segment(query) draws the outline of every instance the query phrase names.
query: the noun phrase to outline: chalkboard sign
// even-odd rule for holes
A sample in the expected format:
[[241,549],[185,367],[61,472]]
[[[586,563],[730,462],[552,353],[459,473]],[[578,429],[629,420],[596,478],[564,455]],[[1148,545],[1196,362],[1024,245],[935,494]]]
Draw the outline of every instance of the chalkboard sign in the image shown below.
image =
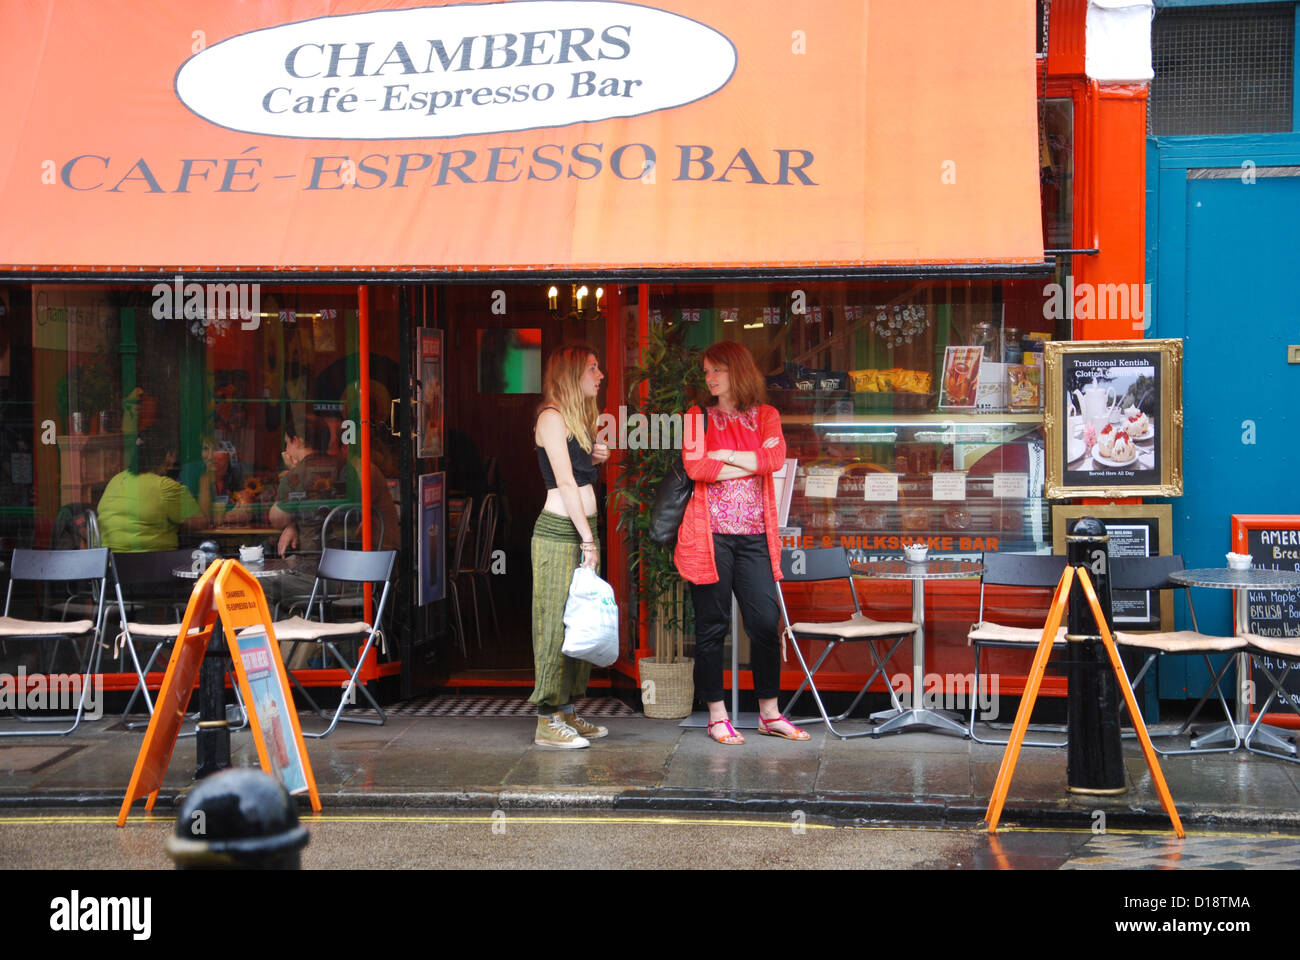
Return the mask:
[[[1233,551],[1252,556],[1252,567],[1273,570],[1300,571],[1300,515],[1233,515],[1232,520]],[[1300,590],[1247,590],[1247,622],[1250,633],[1270,637],[1300,637]],[[1288,726],[1300,726],[1300,719],[1281,703],[1268,714],[1270,722]],[[1286,697],[1300,708],[1300,677],[1294,671],[1285,683]],[[1252,669],[1253,679],[1261,703],[1273,686],[1261,671]],[[1263,656],[1260,663],[1277,676],[1284,667],[1273,657]]]

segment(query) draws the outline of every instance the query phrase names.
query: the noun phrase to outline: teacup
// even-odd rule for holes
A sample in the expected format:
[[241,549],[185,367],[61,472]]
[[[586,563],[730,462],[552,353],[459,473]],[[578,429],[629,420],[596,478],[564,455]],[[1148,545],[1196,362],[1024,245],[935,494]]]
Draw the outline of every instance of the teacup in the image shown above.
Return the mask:
[[905,545],[903,549],[905,560],[910,563],[920,563],[925,561],[928,551],[928,546],[922,543]]
[[240,545],[239,551],[240,561],[244,563],[253,563],[262,562],[264,558],[264,548],[262,545],[250,546],[244,546]]
[[1253,558],[1248,554],[1243,554],[1232,552],[1228,552],[1226,556],[1228,567],[1233,570],[1246,570],[1250,569]]

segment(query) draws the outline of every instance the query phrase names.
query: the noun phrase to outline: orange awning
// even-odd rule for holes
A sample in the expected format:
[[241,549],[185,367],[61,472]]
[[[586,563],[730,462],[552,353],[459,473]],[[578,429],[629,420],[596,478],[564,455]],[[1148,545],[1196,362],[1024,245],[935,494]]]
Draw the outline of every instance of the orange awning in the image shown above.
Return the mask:
[[417,6],[397,0],[192,0],[183,4],[120,0],[11,0],[0,40],[0,271],[75,270],[480,270],[837,268],[940,264],[1034,265],[1043,263],[1038,184],[1033,1],[1029,0],[831,0],[794,8],[783,0],[661,0],[653,5],[569,0]]

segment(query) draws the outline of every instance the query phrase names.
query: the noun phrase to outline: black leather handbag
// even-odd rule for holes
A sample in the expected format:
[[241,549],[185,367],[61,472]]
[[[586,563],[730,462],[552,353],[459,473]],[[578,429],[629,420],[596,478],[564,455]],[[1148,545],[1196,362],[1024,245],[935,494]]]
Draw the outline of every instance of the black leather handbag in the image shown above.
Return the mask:
[[[658,488],[650,513],[649,534],[651,541],[667,548],[675,543],[682,520],[694,490],[694,482],[687,473],[683,461],[679,458],[673,464]],[[704,432],[709,428],[707,411],[704,415]]]

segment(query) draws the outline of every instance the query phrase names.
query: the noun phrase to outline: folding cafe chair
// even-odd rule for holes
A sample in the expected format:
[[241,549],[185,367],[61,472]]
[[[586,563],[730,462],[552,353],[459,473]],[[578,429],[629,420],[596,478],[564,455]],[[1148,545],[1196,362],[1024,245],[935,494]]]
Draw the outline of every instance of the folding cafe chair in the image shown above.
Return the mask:
[[[0,618],[0,640],[31,640],[39,642],[67,640],[85,643],[85,652],[81,659],[81,689],[75,714],[45,717],[28,717],[15,714],[16,719],[28,723],[73,721],[65,730],[2,730],[0,736],[30,736],[63,735],[74,731],[82,719],[93,676],[98,670],[105,613],[104,600],[109,558],[108,549],[102,548],[79,550],[48,550],[14,549],[4,613]],[[63,620],[27,620],[12,616],[15,584],[22,582],[49,584],[89,583],[96,600],[95,619]]]
[[[832,724],[848,719],[878,674],[884,680],[894,708],[901,711],[902,707],[889,681],[886,665],[902,643],[918,629],[917,623],[875,621],[862,614],[845,547],[827,549],[783,550],[781,557],[783,579],[778,582],[778,599],[788,635],[805,678],[785,707],[786,713],[807,688],[816,704],[821,717],[792,721],[797,724],[824,722],[831,733],[843,739],[875,734],[873,730],[851,733],[840,732]],[[829,716],[814,680],[815,674],[833,651],[842,643],[865,642],[876,666],[848,708],[836,717]],[[791,583],[812,583],[842,580],[847,586],[854,612],[849,619],[830,622],[791,622],[784,598],[784,587]],[[800,648],[800,642],[826,642],[826,648],[810,669]],[[876,644],[877,640],[894,641],[883,657],[878,655]]]
[[[1160,632],[1141,632],[1115,631],[1115,641],[1120,648],[1132,648],[1147,653],[1147,659],[1130,684],[1136,688],[1159,655],[1201,655],[1212,678],[1210,686],[1197,702],[1188,718],[1176,732],[1153,736],[1153,747],[1162,755],[1202,754],[1234,751],[1242,742],[1236,728],[1232,711],[1219,685],[1235,658],[1227,655],[1216,671],[1210,659],[1211,654],[1229,654],[1245,649],[1247,638],[1210,635],[1200,633],[1188,586],[1169,580],[1169,574],[1184,569],[1184,559],[1179,555],[1159,557],[1115,557],[1110,559],[1110,585],[1112,590],[1154,591],[1179,590],[1184,592],[1192,625],[1192,630]],[[1196,747],[1195,739],[1187,750],[1163,750],[1155,744],[1157,739],[1181,736],[1188,732],[1212,693],[1217,697],[1225,719],[1224,733],[1231,733],[1233,744],[1221,747]]]
[[[451,537],[453,545],[450,561],[447,567],[447,585],[461,650],[462,656],[467,657],[467,649],[466,636],[462,614],[459,582],[468,533],[472,518],[473,498],[465,498],[461,500],[459,513],[455,511],[455,498],[448,503],[451,510],[454,527]],[[481,649],[481,634],[479,634],[479,644]],[[474,616],[477,618],[477,607]]]
[[[292,660],[294,650],[303,642],[317,643],[350,675],[327,729],[321,732],[304,732],[303,736],[321,738],[331,733],[340,721],[382,725],[386,719],[384,712],[364,685],[357,682],[358,674],[371,648],[382,635],[379,629],[389,594],[396,555],[394,550],[364,551],[327,548],[323,550],[307,611],[312,611],[318,593],[326,591],[331,583],[384,585],[375,609],[373,623],[359,620],[344,623],[312,620],[297,616],[272,624],[277,641],[291,644],[286,663]],[[377,713],[378,718],[345,716],[344,709],[353,699],[353,690],[359,690]],[[365,636],[365,641],[353,665],[338,651],[338,643],[346,638]],[[289,677],[320,718],[327,719],[326,715],[291,671]]]
[[[143,697],[149,716],[153,714],[154,706],[145,681],[164,650],[177,639],[187,600],[186,594],[194,582],[176,578],[173,571],[192,566],[194,553],[189,549],[135,553],[116,552],[110,556],[119,618],[121,627],[114,644],[114,658],[124,651],[129,656],[138,679],[122,715],[125,722],[138,698]],[[240,730],[247,721],[237,682],[232,684],[241,715]],[[141,667],[137,646],[154,644],[146,663]],[[129,730],[144,726],[144,721],[124,723]],[[180,736],[193,736],[192,730]],[[197,632],[201,627],[193,627],[191,632]]]
[[[87,503],[70,503],[63,506],[56,517],[51,538],[51,550],[76,550],[103,547],[96,511]],[[59,601],[60,619],[66,620],[72,617],[83,619],[96,616],[100,601],[93,587],[85,583],[69,582],[64,589],[65,596]],[[106,616],[113,615],[112,607],[107,607]],[[53,598],[49,598],[46,606],[53,606]]]
[[[321,540],[322,545],[345,550],[362,550],[363,530],[362,504],[358,503],[348,503],[332,509],[322,525]],[[330,617],[353,616],[364,607],[364,596],[360,587],[354,585],[339,588],[333,596],[317,596],[316,603],[325,605],[326,609],[319,617],[323,620]],[[384,517],[376,505],[371,508],[372,528],[372,542],[378,546],[383,544],[385,535]],[[309,611],[306,618],[312,618]]]
[[495,637],[499,638],[500,632],[491,585],[492,552],[498,513],[498,494],[490,493],[483,498],[474,531],[475,537],[473,552],[467,565],[463,557],[452,571],[453,584],[457,585],[462,576],[468,576],[472,592],[471,596],[478,647],[482,648],[481,618],[479,612],[479,593],[477,588],[478,580],[482,579],[487,594],[488,606],[491,613]]
[[[1060,580],[1066,565],[1066,557],[1056,555],[1038,555],[986,552],[983,558],[984,570],[981,579],[978,620],[968,631],[968,640],[974,652],[974,687],[970,705],[969,736],[977,742],[985,744],[1006,745],[1007,739],[981,739],[976,732],[976,725],[981,673],[981,650],[986,648],[1034,651],[1041,639],[1042,628],[1009,626],[985,619],[987,586],[1008,586],[1043,589],[1052,593]],[[1024,746],[1064,747],[1067,741],[1025,739]],[[1053,642],[1054,653],[1064,649],[1066,627],[1061,625]]]

